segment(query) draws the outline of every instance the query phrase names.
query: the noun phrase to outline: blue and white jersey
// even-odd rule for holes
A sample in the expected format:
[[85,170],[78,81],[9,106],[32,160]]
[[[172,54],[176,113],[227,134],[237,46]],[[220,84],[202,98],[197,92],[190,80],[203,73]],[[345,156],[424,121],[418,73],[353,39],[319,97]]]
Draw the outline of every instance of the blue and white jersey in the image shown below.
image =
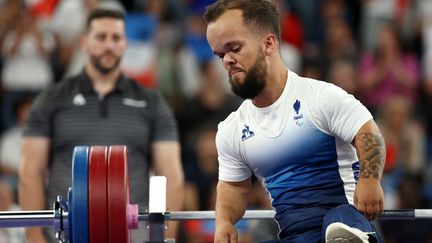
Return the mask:
[[323,216],[327,210],[341,204],[348,203],[353,204],[353,196],[357,178],[359,165],[355,149],[351,144],[357,132],[372,116],[368,110],[354,97],[335,85],[298,76],[295,72],[288,71],[288,78],[283,92],[276,102],[266,108],[259,108],[254,105],[251,100],[245,100],[239,108],[219,124],[216,139],[219,164],[219,179],[223,181],[235,182],[247,179],[254,173],[269,192],[281,230],[288,230],[298,222]]

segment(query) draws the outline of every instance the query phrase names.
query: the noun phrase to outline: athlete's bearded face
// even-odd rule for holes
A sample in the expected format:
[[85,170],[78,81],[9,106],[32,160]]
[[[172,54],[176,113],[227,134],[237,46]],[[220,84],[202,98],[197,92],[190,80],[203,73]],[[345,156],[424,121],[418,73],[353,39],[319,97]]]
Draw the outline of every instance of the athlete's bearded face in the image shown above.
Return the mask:
[[227,70],[232,90],[235,94],[244,99],[253,99],[259,95],[265,87],[268,76],[268,72],[267,55],[264,48],[266,48],[265,42],[266,33],[262,31],[255,31],[255,26],[246,24],[243,20],[242,11],[237,9],[231,9],[226,11],[216,19],[208,24],[206,34],[209,44],[214,54],[219,57],[225,69]]
[[237,80],[233,77],[229,75],[229,80],[231,85],[231,89],[235,94],[244,99],[252,99],[256,97],[265,87],[265,81],[268,75],[267,70],[267,65],[263,51],[260,48],[257,53],[255,62],[251,68],[247,71],[243,81]]

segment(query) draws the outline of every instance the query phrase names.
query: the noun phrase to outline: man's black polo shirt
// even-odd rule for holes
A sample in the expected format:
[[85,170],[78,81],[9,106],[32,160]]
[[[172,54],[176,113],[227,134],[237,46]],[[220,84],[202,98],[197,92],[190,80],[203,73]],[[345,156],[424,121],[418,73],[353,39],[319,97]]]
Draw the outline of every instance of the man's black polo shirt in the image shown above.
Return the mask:
[[131,203],[139,203],[141,207],[148,205],[148,173],[150,153],[150,146],[152,142],[166,140],[178,140],[177,127],[172,112],[160,94],[156,91],[147,89],[122,75],[119,78],[115,88],[112,92],[103,97],[99,96],[93,89],[88,76],[84,72],[77,76],[66,79],[50,87],[37,97],[30,113],[23,136],[49,137],[51,143],[49,165],[49,179],[46,194],[46,204],[49,209],[58,195],[67,196],[68,188],[71,184],[71,172],[73,147],[81,145],[126,145],[128,149],[128,155],[131,195]]

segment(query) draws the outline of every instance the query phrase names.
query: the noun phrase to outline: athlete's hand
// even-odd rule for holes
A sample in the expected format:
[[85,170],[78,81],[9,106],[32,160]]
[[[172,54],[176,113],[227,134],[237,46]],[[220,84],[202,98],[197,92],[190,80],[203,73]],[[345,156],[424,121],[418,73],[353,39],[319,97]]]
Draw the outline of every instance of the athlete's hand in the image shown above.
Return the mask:
[[214,242],[217,243],[237,243],[238,241],[238,235],[237,231],[235,227],[232,223],[228,222],[222,222],[216,224],[216,230],[214,238]]
[[26,231],[26,238],[28,243],[48,243],[48,242],[43,234],[42,228],[27,228]]
[[382,212],[384,207],[384,196],[383,191],[381,187],[379,179],[367,178],[360,178],[357,184],[354,194],[354,203],[356,208],[365,215],[368,220],[373,220],[377,218]]

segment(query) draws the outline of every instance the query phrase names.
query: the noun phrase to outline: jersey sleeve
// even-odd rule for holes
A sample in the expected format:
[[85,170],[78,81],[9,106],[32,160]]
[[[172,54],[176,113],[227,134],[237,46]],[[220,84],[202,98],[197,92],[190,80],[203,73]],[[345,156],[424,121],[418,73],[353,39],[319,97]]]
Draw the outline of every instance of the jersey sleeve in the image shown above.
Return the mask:
[[167,141],[178,140],[178,131],[177,124],[172,111],[164,99],[162,95],[157,91],[154,95],[153,109],[154,109],[152,113],[154,118],[152,128],[152,141]]
[[352,95],[340,88],[332,84],[327,84],[318,91],[316,98],[312,104],[313,114],[315,114],[314,120],[318,123],[318,127],[328,133],[340,138],[347,143],[351,143],[355,137],[358,131],[365,123],[373,118],[371,114],[363,104]]
[[33,103],[28,116],[24,129],[23,136],[28,137],[32,136],[41,137],[50,137],[51,133],[51,126],[52,116],[54,108],[54,103],[51,99],[51,90],[46,90],[37,96]]
[[223,127],[220,123],[216,137],[216,145],[218,153],[219,171],[219,180],[233,182],[237,182],[245,180],[249,178],[252,174],[251,169],[241,157],[238,151],[236,152],[234,143],[229,144],[227,134],[233,136],[233,133],[226,133],[223,129]]

